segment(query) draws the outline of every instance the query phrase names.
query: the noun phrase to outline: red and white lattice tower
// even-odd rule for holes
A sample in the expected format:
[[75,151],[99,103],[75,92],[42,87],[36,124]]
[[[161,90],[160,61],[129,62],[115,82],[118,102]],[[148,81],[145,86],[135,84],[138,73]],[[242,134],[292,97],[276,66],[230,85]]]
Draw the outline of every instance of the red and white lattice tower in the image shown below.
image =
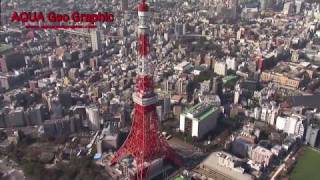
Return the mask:
[[148,166],[154,159],[163,158],[171,161],[180,166],[181,162],[163,137],[158,132],[158,122],[156,110],[157,96],[154,91],[154,84],[152,74],[152,69],[150,68],[149,43],[149,38],[148,33],[149,29],[148,24],[149,24],[148,15],[149,7],[144,0],[142,0],[138,6],[139,26],[138,40],[139,48],[138,50],[139,54],[138,73],[137,77],[136,90],[133,94],[133,100],[135,104],[133,120],[131,130],[125,142],[116,153],[111,162],[112,165],[129,155],[133,157],[137,164],[137,179],[148,179],[149,174],[148,171]]

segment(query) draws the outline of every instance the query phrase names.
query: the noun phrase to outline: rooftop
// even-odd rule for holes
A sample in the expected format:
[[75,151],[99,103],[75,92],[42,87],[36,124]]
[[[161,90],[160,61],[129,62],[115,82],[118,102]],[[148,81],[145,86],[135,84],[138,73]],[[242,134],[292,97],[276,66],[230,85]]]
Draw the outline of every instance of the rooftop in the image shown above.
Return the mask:
[[[235,171],[237,170],[232,170],[226,167],[221,166],[218,162],[219,162],[218,155],[219,152],[215,152],[211,154],[210,154],[207,159],[204,160],[201,164],[205,166],[206,169],[209,169],[213,171],[218,172],[218,174],[220,174],[225,178],[223,179],[238,180],[249,180],[253,179],[251,175],[245,173],[243,174],[240,172]],[[233,158],[234,156],[224,153],[224,154],[228,155]]]
[[230,81],[236,80],[237,78],[238,77],[234,75],[231,75],[227,76],[223,78],[223,82],[226,83]]
[[218,110],[218,108],[213,106],[209,104],[203,103],[198,103],[198,104],[185,111],[185,114],[189,114],[195,118],[196,118],[200,121],[204,120],[205,119],[211,114]]
[[257,146],[254,150],[254,151],[265,155],[266,156],[267,155],[268,156],[272,156],[273,155],[271,151],[261,146]]
[[297,106],[302,106],[312,108],[316,108],[320,106],[320,95],[312,95],[308,96],[293,96],[289,97],[288,101],[290,105],[294,107]]
[[5,44],[0,44],[0,53],[4,53],[4,52],[9,50],[12,49],[12,46]]

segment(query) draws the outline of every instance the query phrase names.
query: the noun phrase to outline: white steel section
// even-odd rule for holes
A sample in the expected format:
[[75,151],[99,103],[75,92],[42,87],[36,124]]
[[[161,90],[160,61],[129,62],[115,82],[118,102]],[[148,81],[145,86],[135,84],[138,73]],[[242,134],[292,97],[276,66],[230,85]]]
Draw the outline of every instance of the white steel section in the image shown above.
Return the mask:
[[185,132],[185,116],[182,112],[182,114],[180,114],[180,131]]
[[149,12],[142,11],[138,11],[138,16],[141,17],[149,16]]
[[138,12],[139,20],[139,24],[138,28],[141,29],[147,29],[148,27],[148,21],[149,23],[148,18],[148,13],[146,12]]
[[144,106],[148,106],[156,103],[158,99],[157,95],[152,96],[154,97],[146,98],[141,98],[136,94],[138,93],[133,93],[132,98],[133,96],[133,101],[138,104]]
[[150,70],[150,65],[148,61],[148,58],[146,57],[141,57],[140,55],[139,60],[139,64],[140,68],[139,66],[140,71],[139,74],[142,75],[147,75],[151,73]]
[[[148,19],[149,13],[147,12],[142,11],[138,11],[139,21],[139,27],[138,25],[139,30],[138,31],[139,35],[144,35],[148,37],[148,35],[147,30],[148,32]],[[147,75],[151,73],[150,70],[150,65],[148,59],[149,61],[149,55],[144,56],[141,54],[140,53],[138,58],[139,62],[139,66],[138,68],[139,70],[139,74],[142,75]],[[149,46],[149,42],[148,43],[147,41],[147,45]],[[150,40],[147,38],[148,41],[149,41]]]

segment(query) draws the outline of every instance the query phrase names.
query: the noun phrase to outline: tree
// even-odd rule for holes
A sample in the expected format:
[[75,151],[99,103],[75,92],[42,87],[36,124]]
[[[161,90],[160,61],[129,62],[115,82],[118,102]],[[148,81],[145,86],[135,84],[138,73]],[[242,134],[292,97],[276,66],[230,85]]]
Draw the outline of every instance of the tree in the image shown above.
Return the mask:
[[32,177],[32,179],[39,180],[37,179],[41,180],[44,179],[45,175],[45,170],[44,165],[39,162],[33,161],[27,161],[23,163],[22,167],[24,172],[27,176]]

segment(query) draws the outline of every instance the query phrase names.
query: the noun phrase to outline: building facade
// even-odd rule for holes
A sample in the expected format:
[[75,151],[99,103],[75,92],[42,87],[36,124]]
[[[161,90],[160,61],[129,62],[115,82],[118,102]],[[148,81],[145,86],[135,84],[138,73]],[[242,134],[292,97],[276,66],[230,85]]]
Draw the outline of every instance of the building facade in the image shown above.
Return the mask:
[[257,146],[257,147],[253,149],[252,154],[252,160],[259,163],[264,165],[266,167],[270,164],[273,157],[273,153],[269,150],[263,147],[259,146]]
[[216,127],[218,117],[219,117],[220,112],[218,108],[208,104],[203,103],[199,103],[186,111],[184,113],[180,114],[180,131],[184,132],[192,136],[193,137],[201,138]]
[[302,81],[301,79],[297,78],[291,78],[282,74],[278,73],[268,72],[262,72],[260,78],[261,81],[269,82],[270,81],[274,82],[280,85],[294,89],[298,89],[299,88]]

